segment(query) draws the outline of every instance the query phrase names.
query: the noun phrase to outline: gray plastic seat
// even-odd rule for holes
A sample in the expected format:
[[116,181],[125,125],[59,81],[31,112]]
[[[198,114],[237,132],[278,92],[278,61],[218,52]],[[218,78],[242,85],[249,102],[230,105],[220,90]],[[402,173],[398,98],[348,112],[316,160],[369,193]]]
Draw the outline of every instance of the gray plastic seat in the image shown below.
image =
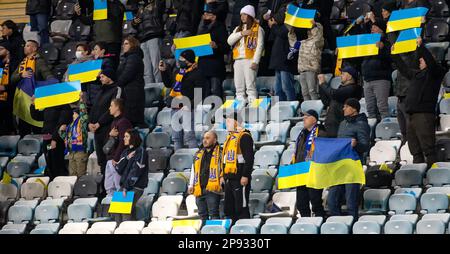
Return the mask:
[[301,126],[297,126],[297,125],[291,128],[289,136],[290,140],[290,141],[295,142],[297,139],[299,135],[303,129],[305,127]]
[[250,225],[244,224],[246,225],[234,225],[231,229],[230,234],[256,234],[256,228]]
[[395,182],[397,186],[406,187],[410,187],[421,186],[423,181],[423,172],[418,169],[414,169],[410,168],[412,169],[401,169],[395,172]]
[[422,218],[421,220],[439,220],[443,222],[446,226],[449,223],[450,219],[450,214],[448,213],[440,213],[438,214],[425,214]]
[[24,156],[27,156],[40,154],[41,149],[41,145],[39,140],[32,138],[24,138],[18,142],[18,153]]
[[171,109],[169,108],[165,108],[159,112],[157,116],[157,125],[160,126],[170,126],[171,124]]
[[316,225],[312,223],[308,223],[304,222],[306,223],[296,223],[292,225],[289,231],[289,234],[318,234],[319,232],[319,227]]
[[68,198],[72,197],[72,187],[70,183],[66,182],[53,181],[49,183],[48,188],[48,196],[52,198],[53,199]]
[[449,205],[449,201],[448,196],[442,193],[426,193],[424,194],[423,194],[420,200],[421,210],[422,208],[421,213],[425,214],[426,213],[439,213],[446,212],[448,209]]
[[294,109],[290,106],[292,105],[280,104],[276,104],[274,107],[273,105],[270,111],[270,120],[273,121],[278,122],[282,122],[294,117],[295,113]]
[[42,223],[53,223],[59,220],[59,209],[57,206],[47,205],[40,205],[36,208],[35,213],[35,222]]
[[0,202],[8,200],[15,200],[17,197],[18,192],[17,187],[13,184],[0,184]]
[[20,177],[30,172],[30,164],[25,162],[15,161],[10,161],[7,166],[7,171],[10,176],[15,178]]
[[27,182],[21,185],[21,197],[26,200],[39,199],[45,198],[46,194],[46,189],[45,191],[46,186],[39,182]]
[[32,234],[55,234],[54,232],[49,229],[34,229],[29,233]]
[[381,227],[377,222],[371,221],[357,221],[353,226],[353,234],[380,234],[381,232]]
[[260,150],[255,153],[255,159],[254,166],[261,168],[277,167],[279,163],[279,155],[276,151],[270,150]]
[[147,186],[144,190],[143,195],[154,195],[159,193],[159,184],[157,180],[149,177]]
[[282,224],[275,223],[273,224],[264,224],[261,228],[261,234],[287,234],[288,230],[286,226]]
[[295,152],[295,150],[293,149],[288,149],[284,151],[280,160],[280,166],[283,165],[287,165],[291,164],[292,158]]
[[289,229],[292,223],[292,218],[288,217],[271,217],[273,218],[268,218],[265,223],[266,224],[279,224],[283,225],[288,229]]
[[410,194],[415,196],[417,200],[418,199],[419,199],[422,194],[422,188],[399,188],[395,190],[394,194]]
[[238,225],[243,225],[245,224],[250,225],[256,228],[257,229],[259,229],[261,225],[262,221],[261,219],[257,218],[255,219],[241,219],[237,220],[235,224]]
[[201,234],[225,234],[227,233],[226,228],[220,225],[205,225],[201,230]]
[[399,123],[397,122],[380,122],[380,123],[376,125],[375,132],[375,137],[380,139],[383,140],[389,140],[394,138],[398,138],[401,132],[400,131]]
[[79,198],[74,200],[73,204],[86,204],[90,206],[92,210],[94,210],[97,204],[98,200],[98,198],[94,197],[92,198]]
[[444,185],[450,185],[450,168],[433,168],[427,171],[427,175],[428,185],[435,187],[440,187]]
[[321,217],[301,217],[297,219],[296,223],[308,223],[316,225],[318,227],[320,227],[321,226],[323,222],[323,218]]
[[353,216],[332,216],[328,218],[326,222],[338,222],[343,223],[350,228],[352,225],[354,220]]
[[156,149],[170,146],[170,135],[164,132],[152,132],[154,133],[149,133],[149,134],[146,139],[146,147],[153,148],[151,149]]
[[158,111],[158,108],[156,107],[153,107],[149,108],[145,108],[144,111],[144,120],[147,125],[150,129],[153,129],[156,125],[156,119]]
[[412,234],[413,232],[413,225],[410,221],[404,220],[391,220],[387,222],[386,223],[384,227],[384,233],[387,234]]
[[268,193],[250,193],[249,200],[249,208],[251,217],[252,217],[259,214],[260,213],[264,213],[266,208],[267,203],[269,199],[270,194]]
[[160,172],[162,173],[149,173],[148,176],[149,179],[153,179],[157,181],[159,183],[161,183],[164,177],[164,173]]
[[17,153],[17,146],[19,139],[20,141],[20,136],[18,135],[14,135],[10,136],[0,136],[0,157],[7,157],[11,158],[15,156]]
[[13,205],[15,206],[10,207],[8,211],[8,221],[13,223],[14,224],[21,224],[25,223],[26,224],[33,220],[33,209],[29,206],[17,205]]
[[151,213],[151,209],[155,199],[155,195],[153,194],[149,195],[143,195],[137,202],[135,207],[136,211],[136,219],[139,220],[148,221],[150,218]]
[[273,183],[273,179],[271,176],[262,174],[260,175],[252,175],[251,184],[252,191],[256,193],[265,192],[270,192],[272,189]]
[[411,213],[416,210],[416,199],[413,195],[407,194],[395,194],[389,197],[389,206],[390,214],[400,214]]
[[303,113],[308,111],[309,110],[315,110],[318,114],[320,116],[324,107],[323,102],[320,100],[306,100],[308,101],[303,101],[301,104],[301,110]]
[[69,220],[75,222],[83,222],[87,220],[88,219],[92,218],[92,211],[91,207],[87,204],[70,204],[68,208],[68,212],[67,212]]
[[193,162],[193,156],[190,154],[182,154],[176,153],[172,155],[170,159],[170,168],[175,170],[178,171],[183,171],[187,169],[191,169]]
[[443,222],[439,220],[422,220],[418,222],[416,227],[417,229],[417,234],[444,234],[445,232],[445,226]]
[[[285,149],[285,145],[283,144],[281,145],[267,145],[260,147],[259,151],[276,151],[280,157]],[[261,132],[263,129],[262,127]]]
[[385,224],[386,220],[386,216],[384,215],[364,215],[360,217],[358,221],[370,221],[375,222],[381,226],[383,226]]
[[0,229],[0,234],[21,234],[18,230],[14,229],[2,229],[1,231]]
[[321,234],[349,234],[349,227],[345,224],[341,222],[325,222],[321,227]]
[[163,180],[162,185],[161,191],[162,193],[166,193],[168,195],[175,195],[181,193],[185,193],[187,189],[187,185],[186,180],[180,177],[173,177],[171,178],[167,178]]
[[56,234],[58,231],[60,227],[60,223],[44,223],[36,225],[35,229],[42,229],[49,230],[53,233],[51,234]]
[[369,189],[364,192],[363,196],[364,202],[364,208],[367,212],[371,213],[372,212],[386,212],[388,208],[388,202],[391,191],[388,189]]

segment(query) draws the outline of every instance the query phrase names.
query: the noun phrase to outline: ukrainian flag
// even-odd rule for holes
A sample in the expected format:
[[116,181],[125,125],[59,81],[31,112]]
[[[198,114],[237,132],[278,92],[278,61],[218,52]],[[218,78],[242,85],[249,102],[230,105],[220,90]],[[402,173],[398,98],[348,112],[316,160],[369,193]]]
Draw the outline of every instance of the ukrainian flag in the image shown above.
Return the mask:
[[360,34],[362,35],[345,36],[341,37],[337,37],[338,59],[341,59],[359,57],[377,55],[379,50],[376,44],[381,38],[381,34]]
[[1,79],[3,78],[3,68],[0,68],[0,81],[1,83]]
[[285,24],[291,25],[291,26],[299,28],[312,28],[312,22],[314,19],[316,12],[316,10],[304,9],[298,7],[292,4],[291,4],[287,6],[287,10],[285,14]]
[[308,183],[310,167],[311,162],[302,162],[284,166],[280,166],[278,174],[278,188],[281,189],[291,188],[305,185]]
[[263,97],[265,98],[260,98],[256,99],[251,103],[250,108],[260,108],[264,110],[268,110],[269,106],[270,108],[271,99],[268,97]]
[[417,38],[421,36],[421,33],[422,29],[420,28],[414,28],[402,31],[401,31],[398,38],[394,45],[394,50],[390,53],[393,54],[399,54],[408,52],[415,51],[417,47]]
[[224,109],[228,109],[239,110],[243,105],[243,101],[235,99],[231,100],[227,100],[222,104],[221,108]]
[[178,38],[174,39],[174,44],[176,45],[175,58],[176,59],[178,59],[180,55],[184,50],[189,49],[193,50],[195,53],[196,57],[199,57],[213,54],[213,51],[210,45],[211,39],[211,38],[210,34],[204,34],[202,35],[194,36],[182,38]]
[[94,21],[105,20],[107,19],[107,0],[94,0],[94,4],[93,19]]
[[35,90],[35,108],[40,109],[72,103],[78,101],[80,96],[81,90],[81,85],[79,81],[75,81],[73,82],[68,82],[50,85],[39,87]]
[[122,20],[126,21],[130,21],[134,19],[134,17],[133,12],[129,11],[126,11],[124,14],[124,19]]
[[428,13],[428,9],[424,7],[416,7],[418,8],[405,9],[394,11],[392,13],[387,24],[387,28],[386,32],[388,33],[396,31],[403,30],[420,27],[422,22],[423,17]]
[[123,197],[123,192],[114,192],[110,205],[110,207],[108,213],[130,214],[131,214],[134,195],[134,192],[130,191],[126,193],[126,197]]
[[351,139],[345,138],[315,138],[314,142],[315,150],[309,170],[309,173],[307,187],[318,189],[328,188],[328,187],[337,185],[354,183],[365,184],[365,176],[363,170],[362,164],[358,155],[351,145]]
[[93,81],[95,81],[101,70],[103,60],[91,60],[93,61],[89,61],[77,64],[73,64],[69,65],[68,70],[68,75],[69,81],[80,81],[81,83],[85,83]]

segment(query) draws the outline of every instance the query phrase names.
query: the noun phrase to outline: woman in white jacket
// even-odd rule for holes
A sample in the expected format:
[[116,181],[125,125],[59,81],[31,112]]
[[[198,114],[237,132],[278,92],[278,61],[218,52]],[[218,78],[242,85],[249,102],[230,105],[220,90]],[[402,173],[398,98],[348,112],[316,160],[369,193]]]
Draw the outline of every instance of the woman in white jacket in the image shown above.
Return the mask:
[[236,98],[240,100],[245,100],[247,94],[249,104],[257,97],[256,84],[256,77],[258,68],[264,45],[264,31],[255,18],[255,8],[251,5],[247,5],[241,9],[241,22],[239,26],[235,28],[232,34],[228,38],[228,44],[233,47],[234,71],[234,81],[236,88]]

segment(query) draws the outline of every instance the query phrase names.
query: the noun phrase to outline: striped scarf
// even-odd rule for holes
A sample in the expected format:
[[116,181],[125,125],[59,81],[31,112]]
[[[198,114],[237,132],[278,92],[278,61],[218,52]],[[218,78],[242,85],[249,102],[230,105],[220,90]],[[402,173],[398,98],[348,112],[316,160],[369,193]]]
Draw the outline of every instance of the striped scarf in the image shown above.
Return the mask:
[[182,82],[184,75],[185,75],[190,72],[191,72],[194,66],[193,64],[192,66],[187,69],[180,69],[178,73],[175,78],[175,83],[171,91],[170,92],[170,96],[173,97],[177,97],[182,96],[181,89],[182,91]]
[[19,74],[21,74],[25,71],[29,71],[30,70],[34,73],[36,69],[36,59],[35,55],[28,57],[24,58],[24,59],[21,63],[19,67]]
[[[2,77],[0,81],[0,85],[4,86],[5,88],[6,89],[6,87],[9,83],[9,63],[6,63],[4,67],[3,68],[3,72]],[[0,92],[0,101],[7,101],[8,95],[6,90],[5,91]]]

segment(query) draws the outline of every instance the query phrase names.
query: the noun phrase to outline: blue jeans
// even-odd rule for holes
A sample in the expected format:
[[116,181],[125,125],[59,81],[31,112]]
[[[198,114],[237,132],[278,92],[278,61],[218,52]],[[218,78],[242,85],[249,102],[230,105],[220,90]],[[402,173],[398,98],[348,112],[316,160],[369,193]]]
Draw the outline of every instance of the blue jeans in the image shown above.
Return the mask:
[[279,97],[279,101],[295,101],[296,99],[296,93],[294,87],[295,79],[294,81],[294,76],[292,73],[284,71],[275,71],[275,76],[276,80],[275,87],[275,95]]
[[196,202],[198,209],[198,213],[201,219],[204,220],[215,219],[219,219],[220,217],[219,213],[220,195],[215,193],[206,191],[202,196],[196,198]]
[[333,186],[329,188],[328,199],[328,206],[331,216],[338,216],[342,215],[341,209],[341,205],[344,198],[345,198],[347,207],[348,214],[353,216],[355,221],[358,219],[358,212],[359,198],[360,184],[347,184],[341,185]]
[[[183,148],[185,140],[189,148],[197,148],[198,145],[195,134],[194,110],[189,110],[192,112],[186,111],[184,111],[176,109],[172,109],[172,110],[171,114],[173,119],[177,119],[182,125],[184,129],[178,130],[173,129],[172,136],[172,138],[174,142],[174,149],[175,151],[179,149]],[[190,114],[191,119],[189,123],[184,123],[183,120],[182,114]]]
[[48,15],[46,14],[32,14],[34,15],[30,15],[30,19],[31,31],[38,31],[38,33],[40,37],[40,45],[45,45],[43,44],[49,43],[49,32]]

